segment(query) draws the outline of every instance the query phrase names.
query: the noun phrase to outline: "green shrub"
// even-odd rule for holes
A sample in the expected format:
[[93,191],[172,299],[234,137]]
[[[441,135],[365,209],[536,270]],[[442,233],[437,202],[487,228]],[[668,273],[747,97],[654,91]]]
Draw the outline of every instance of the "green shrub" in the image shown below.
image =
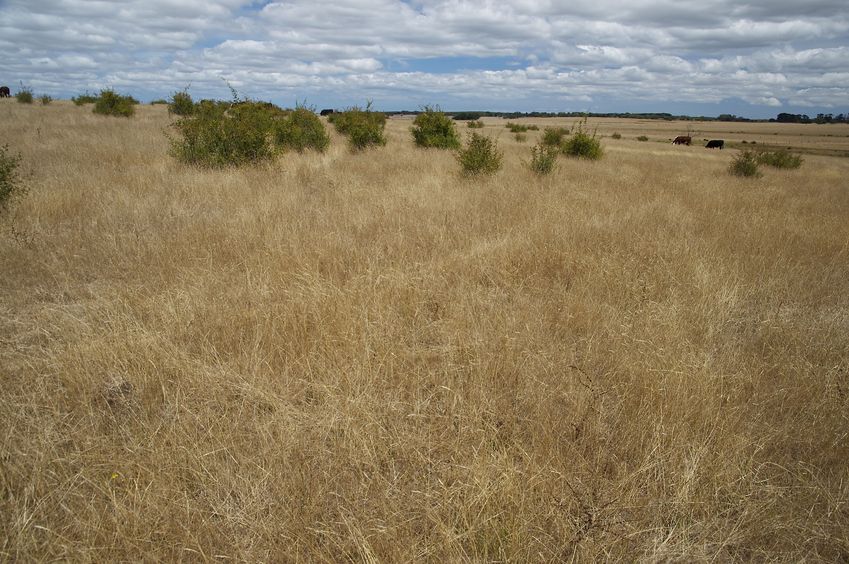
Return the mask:
[[455,121],[464,121],[469,120],[473,121],[477,121],[484,115],[480,112],[458,112],[452,115]]
[[532,124],[527,126],[527,129],[531,131],[537,131],[539,130],[539,126],[534,124]]
[[743,150],[733,159],[729,167],[729,171],[732,175],[744,177],[751,177],[756,178],[763,175],[759,170],[758,156],[753,151]]
[[87,92],[86,93],[78,96],[71,99],[76,106],[81,106],[85,104],[88,104],[97,102],[97,96],[92,95]]
[[564,138],[568,133],[568,129],[561,127],[546,127],[543,132],[542,144],[551,147],[561,147]]
[[168,105],[168,101],[164,99],[155,99],[150,102],[150,105]]
[[231,103],[204,100],[196,104],[193,115],[180,117],[173,125],[180,137],[171,139],[171,154],[184,163],[207,167],[217,167],[236,166],[268,160],[276,154],[272,138],[275,121],[286,113],[271,104],[248,101]]
[[476,120],[478,121],[470,121],[467,123],[467,127],[471,129],[481,129],[484,127],[484,123],[482,121]]
[[54,99],[50,96],[45,94],[45,95],[40,96],[39,99],[42,105],[46,105],[50,104],[53,100]]
[[24,192],[20,176],[17,170],[20,164],[20,155],[14,155],[10,154],[7,144],[0,146],[0,213],[6,211],[14,197],[22,195]]
[[129,117],[133,115],[135,111],[134,103],[132,97],[119,95],[111,89],[106,89],[101,91],[96,101],[93,109],[93,113],[102,115],[122,117]]
[[32,90],[28,87],[23,87],[14,95],[19,103],[32,104],[33,102],[33,95]]
[[179,116],[186,116],[191,115],[194,111],[195,105],[191,96],[186,90],[172,93],[171,101],[168,105],[168,113]]
[[425,106],[424,111],[416,116],[411,131],[415,143],[418,147],[445,149],[458,149],[461,145],[454,122],[437,107]]
[[562,147],[562,151],[565,155],[580,158],[592,160],[599,160],[603,155],[603,151],[600,140],[595,131],[590,133],[586,130],[587,120],[586,118],[573,127],[570,138],[563,142]]
[[525,142],[527,139],[527,135],[524,133],[520,133],[518,132],[514,134],[514,137],[517,142]]
[[757,163],[781,169],[795,169],[800,167],[803,162],[802,156],[792,154],[785,149],[781,149],[773,152],[763,152],[757,155]]
[[292,149],[300,153],[309,148],[323,153],[330,144],[330,139],[320,118],[311,109],[298,105],[296,109],[277,119],[274,124],[273,135],[275,143],[283,149]]
[[555,170],[556,166],[557,157],[560,152],[560,148],[539,143],[532,148],[532,156],[531,161],[527,163],[528,168],[536,174],[542,176],[550,174]]
[[362,150],[374,146],[382,146],[386,144],[384,133],[386,118],[385,114],[381,112],[375,112],[371,110],[371,101],[364,109],[353,107],[341,112],[337,112],[329,116],[329,120],[340,134],[347,136],[352,150]]
[[636,140],[641,141],[639,142],[644,142],[648,141],[648,137],[644,135],[642,135],[637,137],[636,136]]
[[528,131],[528,126],[509,122],[505,126],[513,133],[522,133]]
[[611,136],[612,138],[617,140],[622,138],[620,137],[622,137],[620,133],[616,132],[614,132]]
[[498,171],[501,167],[503,157],[503,153],[498,150],[496,141],[486,136],[480,134],[476,132],[472,132],[467,140],[466,146],[458,151],[457,158],[461,166],[463,174],[467,176],[490,175]]

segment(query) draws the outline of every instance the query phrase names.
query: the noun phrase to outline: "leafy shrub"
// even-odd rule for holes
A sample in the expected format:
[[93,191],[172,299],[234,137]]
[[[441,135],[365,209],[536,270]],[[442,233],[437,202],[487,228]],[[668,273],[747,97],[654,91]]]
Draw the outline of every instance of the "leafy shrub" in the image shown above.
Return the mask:
[[586,118],[573,127],[570,138],[562,143],[562,149],[563,153],[569,156],[593,160],[599,160],[603,155],[603,151],[600,140],[595,131],[589,133],[586,129]]
[[386,118],[385,114],[381,112],[375,112],[371,110],[371,101],[364,109],[353,107],[341,112],[337,112],[329,116],[329,120],[334,126],[338,132],[348,137],[350,146],[354,150],[363,150],[372,146],[382,146],[386,144],[384,133]]
[[532,124],[527,126],[527,129],[531,131],[537,131],[539,130],[539,126],[534,124]]
[[86,93],[72,98],[73,103],[77,106],[81,106],[85,104],[95,103],[99,99],[95,96],[90,94],[86,90]]
[[759,164],[766,165],[781,169],[795,169],[800,167],[803,162],[802,156],[792,154],[785,149],[781,149],[773,152],[762,152],[756,157]]
[[46,105],[50,104],[53,100],[54,99],[50,96],[45,94],[45,95],[40,96],[39,99],[42,105]]
[[195,105],[191,96],[186,90],[172,93],[171,101],[168,105],[168,113],[179,116],[186,116],[191,115],[194,111]]
[[115,92],[111,89],[106,89],[101,91],[99,96],[95,102],[93,113],[104,115],[122,117],[129,117],[133,115],[135,111],[133,98],[129,96],[123,96]]
[[472,132],[467,140],[466,146],[458,151],[457,158],[461,166],[463,174],[467,176],[488,175],[493,174],[501,168],[503,154],[498,150],[496,141],[486,136],[480,134],[476,132]]
[[527,163],[528,168],[536,174],[541,176],[549,174],[555,170],[557,157],[560,151],[558,147],[551,146],[540,143],[532,147],[532,156],[531,161]]
[[563,144],[563,139],[568,133],[568,129],[561,127],[546,127],[543,132],[542,144],[551,147],[559,147]]
[[614,139],[621,139],[621,134],[617,132],[615,132],[610,136]]
[[193,115],[181,117],[174,125],[181,138],[171,140],[171,154],[184,163],[208,167],[238,166],[270,159],[276,152],[272,139],[276,120],[287,114],[272,104],[251,101],[219,102],[204,100],[196,104]]
[[644,142],[648,141],[648,137],[644,135],[643,135],[636,137],[636,140],[643,142]]
[[167,105],[168,101],[164,99],[155,99],[150,102],[150,105]]
[[753,152],[748,150],[744,150],[734,157],[729,167],[729,171],[732,175],[744,177],[752,177],[756,178],[763,175],[759,170],[758,156]]
[[14,155],[10,154],[7,144],[0,146],[0,212],[6,211],[12,199],[16,196],[23,194],[24,190],[22,185],[20,176],[17,170],[20,163],[20,155]]
[[514,137],[517,142],[525,142],[527,139],[527,135],[524,133],[520,133],[518,132],[514,134]]
[[477,120],[475,121],[470,121],[467,123],[467,127],[473,129],[481,129],[484,127],[484,123],[481,121]]
[[456,149],[460,147],[460,141],[454,123],[451,118],[444,114],[438,107],[425,106],[424,111],[415,118],[411,132],[416,145],[420,147],[446,149]]
[[308,149],[324,152],[329,145],[330,140],[321,119],[310,108],[298,105],[296,109],[277,119],[274,125],[273,132],[274,141],[279,147],[291,149],[301,152]]
[[32,104],[33,102],[33,94],[31,88],[22,86],[20,90],[15,94],[16,99],[19,103]]
[[528,126],[509,122],[505,126],[513,133],[522,133],[528,131]]

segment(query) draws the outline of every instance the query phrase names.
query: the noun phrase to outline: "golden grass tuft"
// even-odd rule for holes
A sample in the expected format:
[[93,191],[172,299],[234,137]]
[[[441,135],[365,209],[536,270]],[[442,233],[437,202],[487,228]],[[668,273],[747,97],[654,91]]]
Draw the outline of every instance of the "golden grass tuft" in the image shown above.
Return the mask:
[[262,167],[210,171],[181,166],[167,156],[167,108],[141,105],[131,120],[109,120],[60,100],[46,107],[0,102],[5,135],[31,172],[29,194],[0,223],[0,560],[25,560],[468,561],[729,560],[840,561],[849,558],[849,203],[847,159],[812,155],[798,171],[765,170],[760,181],[736,179],[725,172],[734,152],[636,142],[632,121],[603,123],[600,131],[623,131],[622,140],[606,141],[604,161],[565,160],[552,175],[539,179],[523,166],[531,147],[503,138],[504,169],[492,179],[462,179],[452,155],[415,150],[405,120],[388,120],[386,147],[353,155],[338,134],[325,154],[291,154]]

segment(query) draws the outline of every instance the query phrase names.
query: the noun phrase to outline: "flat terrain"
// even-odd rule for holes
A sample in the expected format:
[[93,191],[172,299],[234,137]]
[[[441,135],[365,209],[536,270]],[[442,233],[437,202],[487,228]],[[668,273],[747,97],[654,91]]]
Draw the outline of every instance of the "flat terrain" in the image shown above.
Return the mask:
[[[538,132],[520,144],[498,119],[484,120],[505,153],[505,168],[492,179],[464,180],[451,153],[414,149],[407,119],[389,119],[387,147],[353,155],[335,133],[327,154],[285,155],[271,165],[209,172],[179,165],[168,154],[166,107],[141,107],[132,119],[104,118],[66,102],[30,106],[0,100],[0,124],[11,149],[22,154],[29,192],[0,222],[0,560],[179,560],[277,562],[847,561],[849,546],[849,159],[808,152],[800,170],[766,170],[759,180],[738,179],[726,172],[735,151],[671,146],[667,140],[694,127],[693,137],[849,152],[847,126],[594,120],[607,153],[598,163],[564,159],[553,176],[538,180],[523,165]],[[542,126],[575,120],[524,120]]]

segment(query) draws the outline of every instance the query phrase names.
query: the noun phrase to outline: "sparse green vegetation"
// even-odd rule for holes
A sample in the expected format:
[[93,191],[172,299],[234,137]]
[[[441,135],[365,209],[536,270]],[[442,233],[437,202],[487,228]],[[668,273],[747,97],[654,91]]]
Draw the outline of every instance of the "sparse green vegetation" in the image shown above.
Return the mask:
[[416,116],[411,131],[414,141],[417,146],[425,148],[456,149],[460,147],[460,140],[453,120],[440,110],[439,106],[426,106],[422,112]]
[[384,135],[384,130],[387,116],[381,112],[371,111],[371,102],[368,102],[365,109],[354,107],[330,115],[328,119],[334,126],[338,132],[348,137],[350,146],[353,150],[357,151],[376,146],[382,146],[386,144],[386,139]]
[[285,116],[278,116],[274,123],[273,130],[274,141],[282,149],[289,149],[301,152],[309,149],[324,152],[330,144],[330,138],[321,119],[317,116],[313,110],[299,104],[295,109],[290,111]]
[[513,133],[520,133],[527,132],[529,128],[527,125],[519,124],[508,122],[505,127]]
[[92,104],[97,102],[98,97],[90,94],[86,90],[86,93],[71,98],[72,102],[77,106],[81,106],[85,104]]
[[20,103],[29,104],[33,104],[33,93],[31,88],[22,86],[21,88],[15,95],[16,100]]
[[639,135],[641,136],[636,137],[636,140],[642,142],[646,142],[650,139],[648,137],[644,135]]
[[759,169],[758,155],[755,152],[748,150],[744,150],[734,157],[729,167],[729,172],[735,176],[755,178],[763,176]]
[[194,112],[195,106],[194,102],[190,94],[185,90],[172,93],[171,101],[168,105],[168,113],[179,116],[186,116],[190,115]]
[[20,162],[20,155],[14,155],[9,152],[8,144],[0,146],[0,213],[5,212],[14,198],[21,195],[24,191],[18,169]]
[[614,139],[618,140],[622,137],[620,133],[616,132],[615,132],[610,136]]
[[518,132],[514,134],[514,137],[517,142],[523,142],[527,141],[527,135],[524,133],[518,133]]
[[551,147],[561,147],[565,136],[569,133],[568,129],[561,127],[546,127],[543,131],[542,144]]
[[49,105],[53,100],[54,99],[50,96],[45,94],[40,96],[39,99],[42,105]]
[[478,120],[479,121],[470,121],[467,123],[467,127],[471,129],[481,129],[485,126],[483,122]]
[[134,105],[138,102],[130,96],[124,96],[117,93],[111,89],[106,89],[101,91],[94,104],[93,113],[103,115],[121,117],[129,117],[133,115],[135,111]]
[[587,118],[577,123],[572,129],[570,137],[562,143],[562,152],[568,156],[592,160],[599,160],[603,155],[603,151],[600,140],[595,130],[591,133],[587,131]]
[[555,170],[557,158],[560,152],[560,148],[539,143],[532,148],[532,157],[530,161],[526,163],[529,169],[536,174],[542,176],[550,174]]
[[155,99],[150,102],[150,105],[168,105],[168,101],[164,99]]
[[781,169],[794,169],[799,168],[803,162],[803,157],[791,153],[785,149],[781,149],[774,151],[768,151],[762,152],[757,155],[757,163]]
[[473,131],[469,136],[465,147],[458,151],[457,156],[458,162],[460,163],[463,175],[468,176],[491,175],[498,171],[502,166],[503,153],[498,150],[497,142],[493,139]]

